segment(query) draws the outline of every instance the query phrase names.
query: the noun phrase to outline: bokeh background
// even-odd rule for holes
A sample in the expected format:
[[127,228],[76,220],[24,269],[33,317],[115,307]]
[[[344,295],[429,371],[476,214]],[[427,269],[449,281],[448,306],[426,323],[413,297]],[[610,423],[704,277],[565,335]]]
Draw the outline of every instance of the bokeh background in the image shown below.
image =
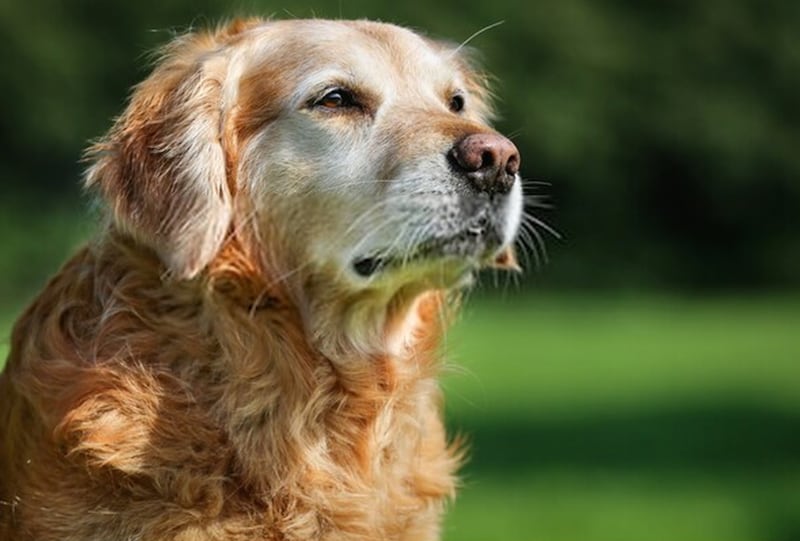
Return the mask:
[[8,329],[23,306],[92,230],[90,203],[79,190],[81,152],[87,141],[102,134],[122,108],[129,88],[148,73],[147,53],[179,32],[239,14],[375,18],[411,26],[432,36],[460,42],[486,26],[505,21],[471,40],[496,80],[501,131],[511,135],[521,151],[529,196],[550,199],[553,209],[528,209],[562,235],[560,241],[541,228],[549,258],[528,248],[524,277],[484,276],[446,343],[452,366],[445,379],[448,424],[473,442],[462,490],[446,521],[446,540],[699,541],[793,541],[800,535],[800,2],[775,0],[577,0],[549,1],[407,0],[403,2],[170,0],[163,2],[7,0],[0,3],[0,356],[6,357]]

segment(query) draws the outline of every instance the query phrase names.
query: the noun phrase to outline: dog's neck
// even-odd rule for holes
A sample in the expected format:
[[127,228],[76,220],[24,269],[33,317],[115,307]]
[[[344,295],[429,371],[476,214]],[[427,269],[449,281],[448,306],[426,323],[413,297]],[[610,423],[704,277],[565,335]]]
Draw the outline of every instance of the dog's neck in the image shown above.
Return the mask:
[[[283,269],[276,270],[247,251],[247,242],[235,238],[228,242],[202,278],[203,289],[212,293],[209,297],[212,305],[223,305],[233,310],[243,310],[256,320],[261,314],[281,313],[281,322],[294,326],[304,337],[304,347],[339,365],[356,364],[377,357],[408,358],[417,354],[418,342],[428,342],[442,332],[449,315],[447,307],[457,305],[457,296],[448,291],[420,281],[399,282],[387,287],[367,287],[355,290],[339,284],[340,272],[307,274]],[[264,326],[254,331],[265,331]]]
[[208,334],[218,349],[218,358],[212,362],[210,379],[216,381],[214,415],[225,426],[245,482],[261,491],[275,491],[274,482],[303,483],[311,465],[315,465],[315,474],[344,479],[379,468],[388,455],[412,456],[416,453],[395,453],[397,446],[419,446],[424,430],[444,439],[438,420],[440,399],[436,379],[439,368],[437,349],[447,304],[443,291],[406,289],[385,300],[377,297],[353,299],[316,291],[314,305],[298,306],[294,295],[261,278],[262,270],[234,246],[228,246],[200,280],[181,287],[194,288],[201,301],[198,324],[207,326]]

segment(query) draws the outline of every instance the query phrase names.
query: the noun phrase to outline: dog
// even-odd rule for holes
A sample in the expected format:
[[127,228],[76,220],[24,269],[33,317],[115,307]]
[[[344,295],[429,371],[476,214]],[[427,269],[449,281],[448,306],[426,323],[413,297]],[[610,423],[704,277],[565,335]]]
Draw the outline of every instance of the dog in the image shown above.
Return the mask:
[[96,238],[71,258],[15,324],[7,366],[0,380],[0,539],[7,541],[309,540],[430,540],[439,538],[444,508],[456,489],[462,446],[446,436],[441,417],[439,338],[457,306],[459,293],[481,267],[517,268],[513,247],[522,216],[520,157],[514,144],[491,128],[490,90],[462,48],[433,40],[394,25],[364,21],[246,19],[177,37],[163,49],[151,74],[134,89],[126,109],[105,136],[88,149],[85,184],[106,209]]

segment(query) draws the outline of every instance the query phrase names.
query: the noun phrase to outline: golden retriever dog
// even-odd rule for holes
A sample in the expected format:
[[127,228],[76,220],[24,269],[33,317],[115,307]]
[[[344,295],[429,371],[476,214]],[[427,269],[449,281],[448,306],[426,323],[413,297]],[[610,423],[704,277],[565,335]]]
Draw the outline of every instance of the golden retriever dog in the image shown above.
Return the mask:
[[442,428],[437,342],[460,291],[481,267],[515,268],[512,245],[523,213],[516,146],[490,128],[485,78],[471,67],[461,48],[431,40],[397,26],[372,22],[243,20],[212,30],[179,36],[163,50],[151,75],[139,85],[110,131],[88,150],[86,183],[107,209],[99,235],[66,263],[14,326],[7,366],[0,382],[0,537],[3,541],[410,540],[438,539],[443,508],[454,493],[460,452]]

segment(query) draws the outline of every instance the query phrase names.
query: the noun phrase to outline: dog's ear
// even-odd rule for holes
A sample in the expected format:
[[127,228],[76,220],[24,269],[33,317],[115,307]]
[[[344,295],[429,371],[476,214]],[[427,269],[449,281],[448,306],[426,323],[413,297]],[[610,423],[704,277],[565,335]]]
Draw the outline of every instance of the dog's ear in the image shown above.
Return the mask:
[[87,159],[90,163],[86,178],[86,186],[98,190],[109,209],[115,225],[158,252],[171,275],[181,278],[193,278],[212,260],[221,247],[231,221],[234,166],[226,126],[225,88],[229,62],[220,45],[220,37],[228,38],[237,31],[232,25],[221,32],[202,34],[190,34],[176,39],[167,47],[152,74],[135,89],[126,110],[105,137],[88,150]]

